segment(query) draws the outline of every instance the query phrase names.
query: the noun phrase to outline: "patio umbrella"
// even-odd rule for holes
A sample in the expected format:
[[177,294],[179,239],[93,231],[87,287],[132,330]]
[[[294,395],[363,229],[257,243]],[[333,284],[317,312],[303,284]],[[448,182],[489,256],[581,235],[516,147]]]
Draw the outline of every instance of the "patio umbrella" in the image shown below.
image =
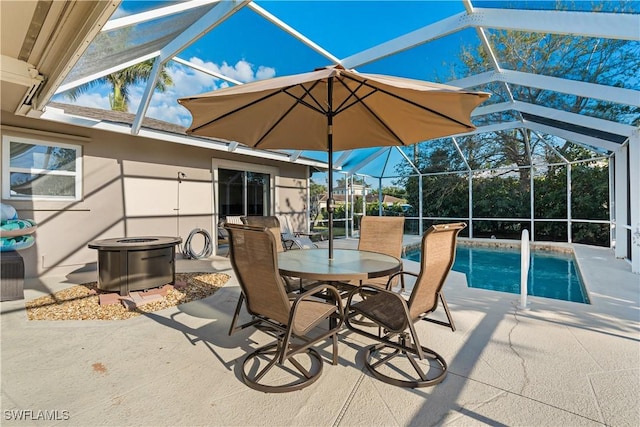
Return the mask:
[[317,69],[312,72],[263,80],[178,99],[179,103],[189,110],[193,119],[187,134],[225,139],[262,149],[322,150],[328,152],[328,168],[329,258],[333,259],[333,152],[375,146],[405,146],[432,139],[475,130],[470,120],[471,111],[488,97],[487,93],[462,90],[456,87],[391,76],[358,73],[338,65]]

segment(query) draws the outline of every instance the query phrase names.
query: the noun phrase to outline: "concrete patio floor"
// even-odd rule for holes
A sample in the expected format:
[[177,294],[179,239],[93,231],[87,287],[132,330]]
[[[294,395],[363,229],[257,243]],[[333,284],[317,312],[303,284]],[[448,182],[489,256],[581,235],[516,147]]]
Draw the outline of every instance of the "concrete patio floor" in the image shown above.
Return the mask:
[[[206,271],[230,273],[232,280],[211,297],[126,321],[27,321],[23,300],[1,302],[1,405],[3,426],[52,425],[97,426],[353,426],[583,425],[640,426],[640,276],[631,273],[629,264],[613,258],[611,250],[577,245],[574,249],[592,301],[589,305],[531,297],[529,310],[518,309],[518,295],[468,288],[464,274],[452,272],[444,289],[457,326],[457,332],[425,322],[417,324],[424,344],[441,353],[449,363],[449,374],[441,384],[425,389],[403,389],[382,383],[369,375],[361,361],[367,340],[346,330],[341,333],[338,366],[325,363],[321,379],[301,391],[283,394],[266,394],[247,388],[239,377],[238,363],[249,350],[271,339],[252,328],[229,337],[226,331],[240,291],[227,258],[219,257],[203,260],[178,260],[177,271]],[[95,269],[25,282],[25,300],[96,279]],[[331,354],[328,343],[318,346],[324,356]],[[406,262],[406,269],[415,270],[418,264]]]

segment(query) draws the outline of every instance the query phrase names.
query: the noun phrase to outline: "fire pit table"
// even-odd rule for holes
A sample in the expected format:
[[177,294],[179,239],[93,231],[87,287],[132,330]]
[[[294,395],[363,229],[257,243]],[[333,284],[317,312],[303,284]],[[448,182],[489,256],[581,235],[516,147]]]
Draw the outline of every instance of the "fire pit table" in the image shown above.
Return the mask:
[[182,242],[181,237],[152,236],[128,237],[90,241],[87,247],[98,250],[98,288],[106,291],[117,292],[121,295],[126,295],[133,291],[138,291],[175,283],[175,246]]

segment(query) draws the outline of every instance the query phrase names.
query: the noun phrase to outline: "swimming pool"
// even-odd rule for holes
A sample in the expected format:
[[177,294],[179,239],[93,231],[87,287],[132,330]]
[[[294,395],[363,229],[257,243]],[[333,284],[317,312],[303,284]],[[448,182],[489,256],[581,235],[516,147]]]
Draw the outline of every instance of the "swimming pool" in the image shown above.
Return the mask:
[[[455,264],[452,269],[466,274],[469,287],[520,294],[520,253],[518,249],[502,248],[492,248],[465,246],[458,245]],[[588,297],[575,266],[573,256],[569,254],[532,250],[531,266],[528,282],[528,294],[530,295],[582,303],[589,303]],[[420,262],[420,251],[407,252],[405,258],[411,260]]]

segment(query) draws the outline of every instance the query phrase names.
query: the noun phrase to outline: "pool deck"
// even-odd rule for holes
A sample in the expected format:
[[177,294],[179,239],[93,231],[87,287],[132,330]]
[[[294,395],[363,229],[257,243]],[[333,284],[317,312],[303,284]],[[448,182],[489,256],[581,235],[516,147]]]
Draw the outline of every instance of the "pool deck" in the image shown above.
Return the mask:
[[[385,384],[369,376],[361,360],[367,340],[347,331],[341,332],[338,365],[325,364],[321,378],[308,388],[289,394],[266,394],[249,389],[240,380],[237,363],[251,349],[270,340],[268,336],[250,329],[229,337],[226,331],[240,291],[227,258],[215,257],[205,260],[177,260],[178,271],[222,272],[233,276],[222,290],[208,298],[125,321],[27,321],[23,300],[1,302],[1,405],[3,426],[51,425],[96,426],[335,426],[520,425],[553,426],[559,425],[638,426],[640,422],[640,276],[630,272],[629,263],[615,259],[610,249],[576,245],[575,252],[592,304],[588,305],[529,296],[528,309],[518,309],[519,296],[467,287],[464,274],[452,272],[444,289],[456,323],[457,332],[425,322],[417,324],[424,344],[441,353],[449,363],[449,372],[444,382],[428,389],[403,389]],[[27,300],[77,284],[96,280],[96,269],[83,269],[65,276],[26,280],[25,294]],[[354,247],[355,240],[338,240],[335,247]],[[406,261],[405,268],[416,271],[418,264]],[[327,344],[318,347],[325,357],[331,347]],[[59,420],[38,420],[45,415],[42,411]]]

